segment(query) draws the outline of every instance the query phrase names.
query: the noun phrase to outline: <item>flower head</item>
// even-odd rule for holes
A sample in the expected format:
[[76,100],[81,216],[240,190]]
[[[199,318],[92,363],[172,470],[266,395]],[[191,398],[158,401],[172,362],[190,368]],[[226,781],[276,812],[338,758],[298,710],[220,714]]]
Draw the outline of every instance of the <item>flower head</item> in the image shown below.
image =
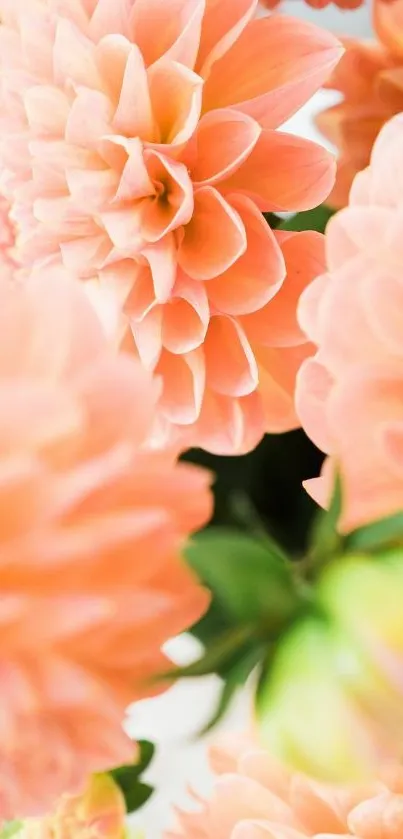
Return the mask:
[[[145,366],[158,372],[163,385],[160,409],[163,420],[194,435],[192,441],[220,451],[253,448],[266,428],[265,415],[283,430],[295,424],[295,414],[290,422],[291,389],[287,380],[285,416],[279,417],[283,384],[268,389],[260,383],[258,353],[252,327],[247,330],[242,319],[269,313],[286,278],[286,258],[260,211],[300,210],[315,206],[326,197],[334,181],[334,162],[325,150],[305,140],[275,130],[322,84],[342,53],[335,37],[301,21],[282,17],[251,21],[258,0],[47,0],[0,0],[3,111],[2,142],[3,181],[13,201],[13,217],[19,225],[19,244],[26,261],[58,256],[80,278],[96,278],[104,292],[112,290],[117,310],[123,310],[133,336],[136,352]],[[272,339],[268,330],[263,345],[273,350],[274,377],[282,378],[283,349],[287,368],[289,346],[284,336]],[[222,427],[224,440],[217,440],[214,428]],[[265,395],[265,409],[261,406],[260,389]]]
[[21,828],[16,835],[16,839],[124,839],[128,834],[125,823],[126,817],[126,810],[124,798],[121,791],[109,774],[92,775],[87,782],[84,791],[79,795],[74,796],[68,795],[62,796],[56,804],[52,812],[41,818],[31,818],[22,823]]
[[349,38],[342,39],[346,51],[326,86],[340,92],[343,96],[342,102],[331,107],[318,116],[317,123],[323,134],[338,148],[340,156],[335,187],[327,201],[332,205],[340,208],[348,203],[349,190],[356,173],[368,165],[374,142],[383,124],[395,114],[403,110],[403,0],[388,2],[384,0],[373,0],[373,24],[378,41],[370,42]]
[[369,168],[355,178],[348,207],[331,218],[326,235],[328,273],[314,281],[301,297],[299,314],[302,327],[317,346],[316,356],[303,364],[298,378],[296,396],[297,409],[302,423],[309,436],[329,457],[325,463],[323,476],[308,483],[308,488],[320,503],[325,503],[330,491],[336,461],[343,480],[344,498],[343,528],[348,529],[403,509],[403,410],[402,273],[403,257],[401,235],[403,164],[403,119],[398,115],[385,126],[375,144]]
[[0,679],[2,698],[0,729],[0,817],[9,818],[42,815],[62,793],[79,791],[90,774],[133,760],[136,749],[123,732],[122,721],[127,704],[160,688],[148,680],[165,666],[160,645],[195,621],[207,606],[207,598],[180,556],[185,537],[207,521],[211,510],[208,474],[201,470],[176,463],[172,452],[152,449],[150,436],[158,395],[158,383],[129,356],[114,354],[81,287],[66,277],[63,268],[48,267],[34,273],[26,284],[0,283],[0,587],[2,599],[0,634]]
[[178,829],[166,835],[167,839],[182,837],[186,839],[315,839],[332,839],[341,836],[353,839],[398,839],[403,829],[403,775],[401,769],[383,771],[374,783],[346,788],[326,786],[302,775],[289,773],[251,738],[227,736],[215,744],[211,752],[211,763],[216,775],[212,795],[196,813],[178,813]]

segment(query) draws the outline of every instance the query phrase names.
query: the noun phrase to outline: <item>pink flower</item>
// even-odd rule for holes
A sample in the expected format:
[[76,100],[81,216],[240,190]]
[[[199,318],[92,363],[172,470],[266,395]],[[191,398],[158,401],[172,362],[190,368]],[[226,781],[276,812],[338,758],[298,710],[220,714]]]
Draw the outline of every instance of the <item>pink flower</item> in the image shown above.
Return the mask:
[[34,273],[26,284],[0,282],[0,585],[2,596],[0,643],[1,716],[0,721],[0,818],[42,815],[63,792],[80,792],[89,775],[132,760],[136,749],[121,729],[126,706],[131,702],[162,689],[148,680],[166,665],[160,645],[197,620],[209,600],[180,556],[187,535],[207,522],[212,508],[208,474],[191,466],[179,464],[168,450],[158,451],[151,447],[150,430],[153,424],[159,386],[130,356],[116,354],[107,342],[98,321],[80,286],[67,279],[62,268],[48,267]]
[[17,255],[15,239],[15,231],[14,226],[9,216],[10,210],[10,205],[6,198],[0,194],[0,280],[13,279],[19,266]]
[[[27,261],[59,255],[69,270],[82,278],[97,278],[103,288],[113,289],[116,306],[124,309],[141,362],[162,377],[161,417],[169,423],[188,430],[194,441],[219,451],[253,448],[267,427],[259,391],[263,391],[267,418],[283,430],[295,424],[289,417],[290,387],[287,382],[285,415],[281,416],[277,395],[260,384],[257,343],[250,318],[256,313],[268,314],[286,277],[283,253],[260,211],[303,210],[320,203],[330,191],[334,178],[334,161],[322,147],[274,130],[296,111],[325,80],[342,52],[333,36],[301,21],[284,18],[251,20],[258,0],[49,0],[0,0],[0,13],[6,25],[1,28],[3,108],[2,135],[3,181],[13,200],[13,216],[19,225],[22,254]],[[272,375],[276,380],[279,341],[265,332],[264,347],[275,348]],[[288,345],[283,337],[281,343],[288,367]],[[250,319],[248,332],[242,318]]]
[[211,750],[211,763],[216,775],[213,791],[209,800],[199,803],[198,811],[190,813],[178,812],[178,830],[165,835],[165,839],[184,837],[188,839],[309,839],[332,839],[340,836],[361,839],[399,839],[403,831],[403,772],[400,768],[381,771],[378,781],[366,786],[332,787],[286,771],[252,740],[227,736]]
[[383,128],[375,144],[369,168],[355,177],[350,197],[350,204],[330,221],[326,234],[328,273],[314,281],[302,295],[299,312],[301,325],[317,347],[317,355],[304,363],[299,374],[297,388],[297,409],[304,428],[317,445],[328,455],[322,477],[307,482],[308,489],[320,503],[326,503],[336,462],[339,466],[344,483],[345,503],[342,527],[348,529],[403,509],[403,288],[402,277],[403,255],[401,235],[403,167],[403,117],[398,115]]

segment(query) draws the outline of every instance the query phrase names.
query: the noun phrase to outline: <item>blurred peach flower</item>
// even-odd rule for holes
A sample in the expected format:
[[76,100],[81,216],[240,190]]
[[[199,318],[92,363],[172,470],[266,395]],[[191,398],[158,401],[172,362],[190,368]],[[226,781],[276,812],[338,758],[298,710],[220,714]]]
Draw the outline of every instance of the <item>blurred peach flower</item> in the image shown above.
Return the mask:
[[[363,5],[364,0],[301,0],[304,2],[310,7],[314,9],[323,9],[333,3],[338,8],[346,11],[356,9]],[[271,10],[282,4],[282,0],[260,0],[260,3],[263,7]]]
[[317,117],[317,124],[322,133],[338,148],[340,157],[335,187],[327,202],[334,207],[344,207],[348,202],[349,191],[355,174],[368,165],[373,144],[383,124],[395,114],[403,110],[403,0],[388,2],[384,0],[373,0],[373,26],[379,42],[348,38],[342,39],[346,52],[325,86],[339,91],[343,96],[342,102],[327,109]]
[[91,773],[133,760],[136,748],[122,730],[126,705],[162,689],[148,680],[167,665],[160,645],[196,621],[209,601],[180,556],[186,536],[209,520],[212,503],[207,472],[177,462],[172,452],[154,450],[151,433],[160,386],[131,357],[113,352],[80,285],[66,278],[63,267],[50,266],[34,272],[27,284],[0,282],[0,586],[2,594],[0,678],[2,698],[0,725],[0,817],[9,818],[42,815],[63,792],[79,792]]
[[403,258],[401,231],[403,204],[403,115],[392,119],[382,130],[374,146],[369,168],[355,177],[348,207],[336,214],[329,222],[326,233],[328,273],[316,279],[302,294],[299,310],[300,324],[317,347],[316,356],[303,364],[298,376],[296,395],[297,410],[303,426],[316,445],[329,456],[325,463],[322,477],[307,482],[308,489],[320,503],[325,503],[329,495],[336,461],[342,474],[345,506],[341,526],[346,530],[400,510],[403,506],[403,290],[402,276]]
[[[283,253],[260,211],[305,210],[322,202],[334,183],[335,160],[321,146],[276,130],[320,87],[338,61],[342,50],[333,35],[301,21],[280,17],[252,20],[258,0],[69,0],[0,0],[3,111],[1,152],[4,187],[12,199],[23,258],[36,261],[56,254],[80,278],[96,278],[104,292],[112,288],[117,308],[124,308],[142,364],[159,373],[163,384],[160,412],[168,423],[193,431],[200,418],[203,445],[213,449],[241,451],[255,446],[267,426],[258,393],[260,384],[253,329],[247,334],[241,318],[270,311],[286,275]],[[288,389],[286,414],[282,417],[275,394],[266,391],[265,412],[282,431],[290,427]],[[282,356],[268,331],[264,344]],[[216,427],[223,428],[223,440],[217,439]]]
[[8,279],[12,281],[19,267],[17,256],[15,237],[15,231],[14,226],[10,218],[10,205],[6,198],[0,194],[0,279],[4,280]]
[[125,802],[120,789],[110,775],[104,774],[92,776],[88,781],[83,792],[77,796],[64,795],[56,804],[53,811],[42,818],[27,819],[23,824],[15,839],[124,839],[127,834],[125,822],[126,818],[126,811]]
[[371,784],[344,788],[321,784],[302,775],[289,773],[251,738],[227,735],[218,740],[211,750],[211,765],[216,775],[212,794],[208,800],[200,801],[197,812],[177,812],[178,826],[176,830],[165,834],[165,839],[274,839],[330,839],[340,836],[352,839],[399,839],[403,830],[403,769],[381,771],[378,781]]

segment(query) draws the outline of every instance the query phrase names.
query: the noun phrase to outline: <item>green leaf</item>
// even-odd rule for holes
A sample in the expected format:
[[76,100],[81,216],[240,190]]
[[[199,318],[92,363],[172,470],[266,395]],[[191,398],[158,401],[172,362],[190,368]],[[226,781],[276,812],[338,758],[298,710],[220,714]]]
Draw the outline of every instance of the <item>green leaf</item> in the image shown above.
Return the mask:
[[296,231],[314,230],[323,233],[329,220],[334,213],[334,210],[323,204],[313,209],[308,211],[298,213],[292,217],[282,222],[278,228],[279,230]]
[[341,515],[343,499],[342,498],[342,487],[340,475],[336,474],[335,482],[331,502],[328,510],[319,512],[314,523],[312,530],[310,548],[306,562],[308,576],[325,562],[331,559],[337,552],[342,550],[344,546],[344,539],[338,531],[337,526]]
[[200,733],[201,737],[208,733],[221,721],[228,709],[237,691],[245,684],[246,680],[252,671],[262,658],[264,653],[261,645],[255,645],[242,657],[235,664],[225,679],[221,692],[220,697],[213,715]]
[[196,537],[187,549],[188,562],[202,580],[212,592],[215,599],[225,613],[234,621],[256,626],[264,622],[265,627],[274,627],[286,617],[294,609],[297,596],[289,564],[285,560],[282,551],[271,541],[264,542],[238,531],[221,528],[211,528]]
[[208,647],[204,655],[196,661],[185,667],[179,667],[162,673],[159,678],[161,680],[167,680],[182,678],[191,678],[203,676],[213,673],[224,673],[232,665],[233,661],[238,659],[245,647],[250,641],[254,634],[254,628],[249,625],[242,624],[237,626],[232,627]]
[[352,532],[346,537],[345,544],[346,551],[373,551],[386,546],[390,547],[403,544],[403,512],[399,512],[389,517],[382,519],[360,528]]
[[126,805],[127,812],[131,813],[138,809],[146,802],[153,792],[153,788],[140,780],[140,776],[149,766],[153,758],[155,751],[155,747],[150,741],[142,740],[137,742],[140,750],[140,757],[136,763],[121,766],[111,770],[110,774],[121,790],[124,796]]

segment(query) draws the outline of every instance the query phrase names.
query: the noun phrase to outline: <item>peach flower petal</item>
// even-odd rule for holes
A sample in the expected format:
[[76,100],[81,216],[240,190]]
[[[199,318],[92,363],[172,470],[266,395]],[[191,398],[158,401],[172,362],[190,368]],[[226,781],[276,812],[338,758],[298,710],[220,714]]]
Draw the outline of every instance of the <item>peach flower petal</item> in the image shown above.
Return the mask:
[[178,251],[178,261],[182,268],[192,277],[199,280],[209,280],[223,273],[241,257],[247,246],[246,232],[241,217],[231,205],[212,187],[208,186],[199,188],[194,195],[194,212],[193,217],[189,224],[185,227],[183,239]]
[[285,272],[284,260],[281,251],[271,230],[252,202],[241,196],[231,196],[231,204],[239,214],[246,232],[247,246],[244,254],[220,276],[210,281],[208,289],[210,302],[218,311],[235,316],[257,311],[274,297],[281,287]]
[[324,238],[318,233],[311,231],[305,231],[295,235],[290,235],[280,240],[287,273],[286,277],[276,295],[264,306],[254,313],[243,318],[241,322],[252,341],[263,345],[278,346],[291,346],[305,343],[305,335],[297,321],[297,306],[301,295],[306,287],[311,291],[312,287],[312,282],[322,271],[325,263],[324,248]]
[[209,386],[215,391],[224,395],[236,397],[245,396],[255,391],[258,379],[257,365],[251,348],[243,331],[235,319],[218,315],[211,318],[204,346],[206,369],[206,375]]
[[192,179],[196,184],[207,183],[211,185],[226,178],[242,166],[243,162],[249,157],[261,133],[261,129],[258,123],[246,115],[230,109],[218,110],[205,114],[200,121],[194,140],[197,148],[196,162],[191,171]]
[[[132,7],[131,18],[131,35],[134,41],[138,44],[148,66],[153,64],[163,56],[193,69],[198,52],[204,8],[204,0],[173,0],[168,7],[164,0],[136,0]],[[156,30],[156,21],[158,25]]]
[[222,0],[218,2],[214,0],[206,0],[206,7],[198,54],[197,69],[203,77],[207,77],[213,64],[226,53],[239,37],[246,25],[252,18],[259,0]]
[[[274,16],[257,21],[253,21],[248,24],[234,45],[221,60],[213,65],[204,89],[203,110],[208,111],[218,108],[235,107],[257,120],[265,128],[276,128],[293,115],[298,109],[324,81],[341,56],[341,49],[336,39],[329,33],[319,29],[311,24],[283,16]],[[237,77],[237,84],[232,83]]]
[[321,203],[328,194],[334,181],[335,169],[335,162],[332,155],[324,149],[309,141],[280,132],[267,130],[262,132],[253,150],[242,168],[232,175],[221,187],[227,190],[241,192],[251,197],[261,210],[274,212],[294,210],[300,211]]

